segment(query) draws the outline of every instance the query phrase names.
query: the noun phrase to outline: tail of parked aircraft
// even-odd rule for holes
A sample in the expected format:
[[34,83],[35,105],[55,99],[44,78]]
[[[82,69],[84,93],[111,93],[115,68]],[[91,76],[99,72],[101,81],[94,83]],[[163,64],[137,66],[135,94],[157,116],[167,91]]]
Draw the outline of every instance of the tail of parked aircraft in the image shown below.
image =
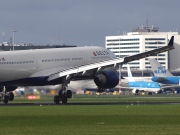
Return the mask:
[[133,79],[132,75],[129,65],[127,64],[128,77],[128,81],[131,82],[135,82],[134,77]]
[[151,65],[154,75],[155,76],[162,77],[173,76],[170,72],[163,67],[157,60],[153,58],[149,58],[149,61]]

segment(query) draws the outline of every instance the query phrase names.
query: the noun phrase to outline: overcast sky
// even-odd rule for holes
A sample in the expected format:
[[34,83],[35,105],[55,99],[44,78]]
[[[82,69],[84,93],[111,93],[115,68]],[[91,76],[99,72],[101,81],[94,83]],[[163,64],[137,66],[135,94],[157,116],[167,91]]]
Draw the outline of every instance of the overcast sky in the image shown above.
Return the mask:
[[[11,29],[14,29],[18,31],[15,34],[15,44],[26,43],[26,44],[30,43],[38,45],[55,44],[61,44],[83,46],[88,45],[101,46],[105,47],[105,36],[111,36],[119,34],[123,34],[124,31],[128,31],[139,26],[143,24],[146,25],[146,20],[148,15],[149,25],[153,25],[159,27],[161,31],[180,31],[180,0],[0,0],[0,43],[2,43],[4,39],[9,42],[12,35]],[[3,37],[3,33],[5,34]]]

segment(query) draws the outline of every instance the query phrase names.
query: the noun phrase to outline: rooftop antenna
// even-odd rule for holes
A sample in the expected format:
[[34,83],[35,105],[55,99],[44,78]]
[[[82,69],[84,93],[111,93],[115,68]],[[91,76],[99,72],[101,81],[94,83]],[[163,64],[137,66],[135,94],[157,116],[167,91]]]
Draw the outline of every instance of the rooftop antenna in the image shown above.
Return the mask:
[[12,41],[13,49],[14,52],[14,33],[18,31],[15,30],[12,30],[12,35],[13,33],[12,37]]

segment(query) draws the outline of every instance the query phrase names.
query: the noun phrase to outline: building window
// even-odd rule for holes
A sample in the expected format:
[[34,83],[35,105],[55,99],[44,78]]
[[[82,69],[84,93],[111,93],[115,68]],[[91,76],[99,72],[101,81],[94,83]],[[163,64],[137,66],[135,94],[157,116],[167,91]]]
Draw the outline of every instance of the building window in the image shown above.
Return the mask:
[[145,44],[157,44],[155,45],[160,44],[165,44],[165,42],[145,42]]
[[107,42],[111,42],[124,41],[139,41],[139,39],[137,38],[133,39],[108,39]]
[[129,63],[129,65],[137,65],[141,63],[138,62],[133,62]]
[[165,56],[165,54],[158,54],[158,56]]
[[152,67],[150,66],[146,66],[144,67],[150,69]]
[[145,40],[165,40],[165,38],[145,38]]
[[[122,51],[119,53],[139,53],[139,51]],[[115,52],[118,53],[120,52]]]
[[107,44],[107,46],[115,45],[119,45],[119,43],[109,43],[111,44]]
[[138,45],[139,43],[140,42],[136,42],[132,43],[120,43],[120,45]]
[[111,40],[107,40],[107,42],[117,41],[121,41],[118,39],[109,39]]
[[139,49],[139,46],[134,46],[136,47],[120,47],[120,49]]
[[158,60],[165,60],[165,58],[158,58]]
[[139,41],[139,39],[137,38],[135,39],[120,39],[120,41]]
[[145,46],[146,49],[150,48],[149,49],[157,48],[157,46]]

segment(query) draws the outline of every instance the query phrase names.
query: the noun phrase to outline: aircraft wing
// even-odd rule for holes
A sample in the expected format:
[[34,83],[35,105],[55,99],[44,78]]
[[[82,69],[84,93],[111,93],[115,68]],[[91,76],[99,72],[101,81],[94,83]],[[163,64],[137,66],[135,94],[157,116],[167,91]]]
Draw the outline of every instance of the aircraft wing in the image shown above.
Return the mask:
[[57,68],[55,69],[50,69],[49,71],[47,70],[39,72],[41,73],[36,73],[36,75],[44,73],[48,76],[48,81],[49,81],[62,77],[66,76],[66,78],[70,77],[76,74],[81,73],[79,74],[84,74],[89,71],[95,70],[96,72],[108,67],[113,67],[111,66],[117,67],[119,65],[143,58],[148,57],[152,55],[156,55],[156,54],[160,53],[174,49],[173,43],[174,39],[174,37],[173,35],[167,46],[162,47],[157,49],[152,50],[137,54],[129,56],[122,58],[118,58],[107,60],[102,61],[79,66],[68,68],[62,70]]
[[115,65],[120,64],[124,62],[124,58],[120,58],[122,59],[114,59],[103,61],[92,63],[88,64],[75,67],[69,68],[62,70],[57,73],[53,74],[49,76],[48,81],[54,80],[54,79],[65,76],[70,75],[71,75],[75,74],[80,73],[84,74],[87,70],[87,72],[90,70],[97,69],[95,70],[99,71],[104,68],[112,66],[117,66]]
[[164,85],[160,87],[163,89],[168,88],[175,88],[180,87],[180,85]]

